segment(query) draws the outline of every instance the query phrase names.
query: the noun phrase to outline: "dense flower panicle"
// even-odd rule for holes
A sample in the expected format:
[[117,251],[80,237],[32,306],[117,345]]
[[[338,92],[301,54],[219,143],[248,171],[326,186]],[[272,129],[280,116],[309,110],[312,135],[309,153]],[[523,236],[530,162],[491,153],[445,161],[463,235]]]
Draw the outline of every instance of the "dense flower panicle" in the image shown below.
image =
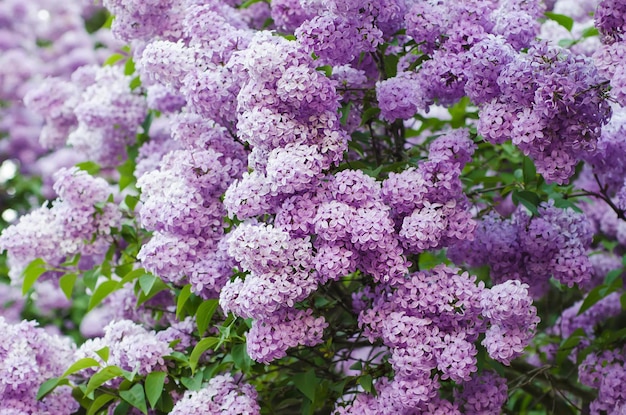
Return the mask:
[[304,10],[301,5],[299,0],[279,0],[271,2],[271,16],[277,28],[288,33],[292,33],[303,23],[311,18],[312,18],[311,14]]
[[41,401],[36,399],[37,391],[40,385],[45,381],[53,377],[61,375],[72,362],[74,350],[73,346],[68,339],[48,334],[44,329],[36,327],[36,323],[24,321],[17,324],[9,324],[0,316],[0,398],[2,402],[2,412],[7,409],[7,413],[26,414],[70,415],[79,409],[79,405],[71,396],[71,388],[64,386],[59,387]]
[[626,174],[626,168],[622,162],[622,155],[626,153],[626,143],[621,139],[626,132],[626,110],[620,107],[614,107],[613,114],[611,120],[603,129],[598,141],[598,152],[590,157],[586,158],[589,164],[583,172],[591,181],[591,183],[581,183],[581,187],[590,190],[594,190],[598,185],[590,173],[596,174],[602,186],[606,186],[607,192],[612,196],[623,187]]
[[315,233],[316,217],[319,208],[326,198],[323,192],[309,192],[297,195],[285,199],[278,210],[274,222],[274,226],[287,232],[296,237],[303,237]]
[[497,99],[501,102],[511,102],[517,105],[516,113],[517,117],[512,123],[512,141],[526,154],[534,159],[537,169],[549,182],[564,183],[573,175],[575,165],[580,159],[594,154],[602,126],[609,120],[611,110],[603,94],[602,79],[590,60],[544,43],[539,43],[529,48],[527,55],[520,55],[503,69],[497,81],[503,94]]
[[177,402],[170,413],[174,415],[202,415],[206,414],[211,415],[223,414],[228,415],[258,415],[260,412],[260,408],[257,402],[258,395],[254,387],[247,383],[235,380],[231,374],[214,376],[202,389],[195,391],[187,391],[183,397]]
[[323,317],[313,317],[311,309],[305,310],[298,310],[291,308],[283,308],[265,319],[255,320],[247,336],[247,351],[251,358],[260,363],[267,363],[285,356],[287,349],[301,345],[310,347],[321,343],[324,329],[329,326]]
[[537,325],[540,320],[537,316],[537,310],[532,304],[532,299],[528,293],[528,286],[516,280],[509,280],[501,284],[496,285],[489,290],[483,291],[481,301],[482,315],[488,319],[491,325],[485,333],[485,338],[482,343],[491,357],[496,360],[508,365],[511,360],[521,355],[526,346],[534,336]]
[[143,49],[140,57],[137,61],[137,71],[143,82],[147,85],[158,83],[164,86],[170,86],[174,88],[180,88],[186,74],[193,69],[195,62],[194,50],[186,47],[182,41],[175,42],[164,40],[159,40],[148,43]]
[[499,283],[509,279],[516,279],[528,285],[533,297],[541,296],[548,287],[548,281],[551,275],[566,285],[584,284],[592,277],[592,266],[587,253],[591,245],[592,234],[590,224],[584,215],[576,213],[570,209],[560,209],[545,203],[539,210],[539,216],[531,218],[524,212],[520,210],[510,219],[504,219],[495,214],[486,215],[476,229],[473,241],[460,243],[448,249],[448,256],[457,263],[464,262],[472,266],[490,265],[493,282]]
[[365,20],[358,21],[354,16],[350,17],[327,12],[316,16],[300,25],[295,31],[295,35],[308,53],[314,53],[328,63],[340,65],[350,63],[362,52],[372,52],[381,40],[382,33],[372,25],[371,21]]
[[156,36],[160,36],[175,39],[181,35],[180,16],[175,10],[182,5],[182,1],[174,0],[127,1],[115,0],[103,0],[103,6],[107,8],[112,14],[116,16],[111,28],[114,35],[120,39],[128,42],[132,40],[148,40]]
[[603,42],[609,44],[626,40],[626,7],[620,0],[603,0],[599,2],[594,14],[595,25],[601,33]]
[[198,257],[214,247],[214,241],[207,246],[206,240],[200,236],[171,234],[166,232],[155,231],[151,239],[143,245],[137,257],[145,269],[171,283],[184,285],[185,278],[192,273]]
[[[5,229],[0,236],[0,249],[7,251],[12,267],[10,274],[15,283],[21,280],[21,270],[29,263],[37,258],[41,258],[49,264],[55,266],[59,264],[67,257],[80,253],[84,255],[102,254],[106,251],[110,238],[111,228],[118,227],[121,220],[121,213],[115,204],[107,202],[108,197],[114,191],[104,179],[94,177],[75,167],[70,169],[62,169],[57,173],[54,188],[60,196],[52,203],[51,207],[43,206],[24,216],[15,224]],[[100,209],[96,207],[96,203],[104,203]],[[85,244],[85,240],[92,242]]]
[[[156,332],[147,330],[142,326],[130,320],[118,320],[110,323],[104,328],[104,337],[90,340],[78,349],[77,353],[78,357],[90,357],[101,360],[95,352],[104,347],[109,347],[109,358],[106,364],[118,366],[124,370],[135,371],[139,374],[144,376],[154,371],[165,370],[165,357],[173,351],[170,347],[167,338],[159,338]],[[81,371],[76,375],[80,376]]]
[[56,78],[51,78],[46,80],[34,88],[30,89],[24,98],[24,103],[27,108],[44,117],[45,121],[45,126],[40,135],[40,142],[43,147],[51,149],[61,147],[65,142],[72,129],[76,127],[78,122],[75,115],[74,110],[80,95],[80,91],[73,83]]
[[506,380],[495,373],[490,371],[485,371],[480,374],[473,377],[470,381],[463,383],[463,390],[460,392],[455,390],[455,403],[463,410],[462,414],[473,415],[496,415],[501,413],[502,408],[508,397]]
[[613,414],[620,414],[626,407],[626,389],[625,385],[626,377],[626,362],[624,349],[615,349],[602,352],[589,354],[580,365],[578,374],[580,382],[585,385],[598,390],[596,399],[590,404],[590,413],[594,415],[598,415],[606,413]]
[[312,248],[309,239],[291,238],[288,233],[268,226],[249,225],[244,223],[228,236],[228,254],[236,260],[243,269],[250,272],[243,281],[238,278],[226,284],[220,293],[220,304],[225,311],[232,311],[237,315],[254,318],[265,318],[286,307],[293,307],[296,302],[304,299],[317,288],[317,282],[312,271]]
[[422,110],[426,108],[426,104],[422,102],[423,98],[420,90],[421,86],[414,73],[410,72],[401,72],[396,76],[376,83],[376,93],[379,107],[381,110],[381,116],[386,120],[391,122],[397,119],[408,119],[414,116],[418,110]]
[[478,104],[483,104],[499,96],[501,92],[497,82],[499,76],[502,69],[514,59],[515,55],[514,49],[502,37],[494,36],[488,36],[476,44],[469,50],[469,63],[472,67],[468,72],[468,79],[464,88],[466,93],[473,103]]
[[[486,290],[483,283],[476,284],[476,277],[444,265],[439,265],[429,271],[414,273],[394,289],[390,286],[373,296],[366,295],[366,302],[371,301],[371,308],[360,306],[359,325],[371,342],[380,337],[390,349],[390,361],[395,374],[391,386],[402,398],[400,406],[405,409],[419,409],[426,404],[435,404],[434,395],[439,387],[438,378],[442,380],[451,379],[457,383],[469,385],[475,382],[473,373],[477,371],[477,349],[474,343],[482,332],[486,334],[483,343],[492,358],[508,365],[513,358],[517,357],[530,342],[539,319],[526,286],[516,281],[509,281]],[[506,398],[506,388],[504,380],[496,377],[483,383],[492,383],[499,392],[495,395],[478,399],[469,392],[458,399],[459,409],[465,404],[467,413],[498,413]],[[410,393],[407,389],[410,385],[417,389]],[[434,379],[430,376],[435,368],[437,374]]]

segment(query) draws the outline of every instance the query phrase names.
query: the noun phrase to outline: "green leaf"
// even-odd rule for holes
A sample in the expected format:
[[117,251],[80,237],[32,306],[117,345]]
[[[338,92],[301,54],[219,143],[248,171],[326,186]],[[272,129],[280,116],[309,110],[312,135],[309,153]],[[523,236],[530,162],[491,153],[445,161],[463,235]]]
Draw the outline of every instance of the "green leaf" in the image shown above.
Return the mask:
[[604,284],[607,285],[612,285],[616,282],[618,278],[620,278],[623,272],[623,268],[618,268],[620,269],[614,269],[608,272],[606,276],[605,277]]
[[425,251],[419,254],[418,265],[419,269],[423,271],[431,269],[438,265],[446,262],[447,258],[443,250],[433,252],[431,251]]
[[66,377],[77,372],[86,368],[97,366],[99,367],[100,363],[96,360],[92,358],[87,357],[79,360],[73,364],[63,373],[62,377]]
[[359,377],[358,381],[361,386],[366,392],[371,393],[374,391],[373,383],[373,379],[371,375],[367,374],[366,374]]
[[119,61],[125,59],[125,56],[119,53],[115,53],[113,54],[107,58],[103,64],[103,66],[112,66]]
[[107,346],[104,347],[94,352],[105,362],[107,362],[109,358],[110,352],[109,347]]
[[59,284],[61,289],[65,295],[68,300],[71,300],[73,290],[77,276],[75,273],[70,273],[62,276],[59,280]]
[[604,284],[597,286],[590,291],[585,298],[579,309],[577,316],[583,313],[604,298],[613,292],[617,291],[622,282],[621,279],[617,279],[610,285]]
[[130,282],[135,280],[140,277],[147,274],[146,270],[142,268],[138,268],[129,272],[124,275],[119,283],[119,286],[122,287]]
[[557,365],[561,365],[567,358],[571,354],[573,349],[580,343],[582,339],[586,337],[584,330],[581,328],[577,328],[566,340],[565,338],[559,347],[556,355],[556,359]]
[[315,393],[319,380],[316,376],[314,371],[315,370],[311,369],[304,373],[298,373],[293,376],[294,384],[298,390],[304,394],[311,402],[315,402]]
[[210,299],[203,302],[198,308],[196,312],[196,321],[198,329],[199,335],[201,336],[205,333],[212,318],[218,306],[218,300],[214,299]]
[[137,76],[132,79],[129,85],[132,91],[138,88],[142,85],[140,77]]
[[316,68],[317,71],[324,72],[325,76],[330,78],[332,75],[333,68],[329,65],[324,65]]
[[365,125],[366,124],[371,120],[376,117],[380,114],[380,108],[375,107],[371,107],[364,111],[362,116],[361,119],[361,126]]
[[569,31],[571,31],[573,27],[574,23],[574,20],[570,17],[565,15],[549,12],[544,12],[545,16],[549,19],[554,21],[558,23]]
[[135,168],[135,164],[133,160],[129,158],[123,163],[117,167],[117,171],[120,173],[119,186],[120,190],[124,190],[127,187],[135,182],[134,172]]
[[119,281],[108,280],[103,282],[97,286],[89,301],[87,312],[91,310],[98,305],[110,294],[114,291],[119,288]]
[[88,415],[95,415],[104,405],[113,400],[116,399],[116,396],[107,394],[103,394],[94,399],[90,406],[89,407],[87,414]]
[[77,163],[75,166],[81,170],[86,171],[89,175],[94,175],[99,173],[101,169],[100,165],[92,161],[84,161],[86,162]]
[[240,369],[244,373],[248,372],[251,369],[252,361],[247,352],[247,348],[245,343],[240,343],[233,346],[231,351],[231,355],[236,368]]
[[[349,367],[350,370],[361,371],[362,369],[362,363],[359,361],[357,361]],[[420,269],[421,271],[421,268]]]
[[201,371],[197,373],[192,377],[185,377],[181,378],[181,383],[188,389],[194,391],[200,390],[201,389],[204,376],[204,375]]
[[56,377],[47,380],[40,386],[37,392],[36,399],[41,400],[50,393],[65,380],[65,384],[69,384],[68,380],[61,377]]
[[205,351],[219,344],[219,339],[215,337],[209,337],[205,338],[198,342],[192,351],[189,359],[189,363],[190,367],[194,373],[197,366],[200,358]]
[[[141,286],[141,292],[138,298],[137,305],[141,305],[160,292],[169,288],[161,279],[151,274],[147,274],[139,278],[140,288]],[[147,293],[143,288],[147,288],[150,287],[150,289]],[[143,285],[142,282],[142,277],[143,279]]]
[[561,39],[558,41],[558,45],[563,48],[569,48],[578,43],[578,41],[574,39]]
[[130,57],[129,57],[126,62],[124,68],[124,74],[128,76],[132,75],[135,71],[135,65],[133,59]]
[[598,29],[594,26],[592,26],[588,28],[584,30],[583,29],[582,35],[581,33],[582,38],[586,38],[600,35]]
[[167,375],[165,372],[156,371],[151,373],[147,375],[145,382],[145,390],[147,398],[151,408],[155,408],[156,405],[163,391],[164,382]]
[[144,275],[140,276],[139,279],[139,283],[142,290],[145,294],[149,294],[152,290],[156,283],[159,278],[152,274],[147,274],[144,270]]
[[177,300],[176,314],[176,318],[180,320],[183,315],[183,310],[186,303],[189,298],[190,298],[191,294],[191,286],[192,285],[188,284],[182,288]]
[[524,157],[523,162],[523,174],[524,184],[527,185],[536,182],[536,168],[532,160],[528,157]]
[[136,206],[140,199],[136,196],[131,195],[127,195],[124,200],[130,211],[134,211]]
[[88,395],[103,384],[110,380],[123,375],[122,369],[116,366],[107,366],[92,376],[88,383],[84,393],[84,397]]
[[83,273],[83,282],[87,288],[93,291],[95,290],[95,287],[99,278],[101,274],[101,272],[100,267],[94,267],[94,268]]
[[387,79],[395,77],[397,74],[397,68],[399,60],[399,56],[395,54],[391,54],[389,55],[385,55],[383,59],[383,63]]
[[240,9],[244,9],[250,7],[250,6],[264,0],[247,0],[239,6]]
[[27,267],[23,270],[23,281],[22,294],[25,295],[31,288],[37,280],[46,270],[46,264],[44,260],[40,258],[37,258],[29,263]]
[[528,209],[534,215],[539,215],[537,208],[540,202],[539,196],[535,193],[525,190],[523,191],[514,191],[512,195],[512,201],[516,204],[520,203]]
[[128,390],[119,392],[120,397],[134,407],[140,410],[143,414],[147,415],[147,411],[146,398],[142,384],[135,384]]

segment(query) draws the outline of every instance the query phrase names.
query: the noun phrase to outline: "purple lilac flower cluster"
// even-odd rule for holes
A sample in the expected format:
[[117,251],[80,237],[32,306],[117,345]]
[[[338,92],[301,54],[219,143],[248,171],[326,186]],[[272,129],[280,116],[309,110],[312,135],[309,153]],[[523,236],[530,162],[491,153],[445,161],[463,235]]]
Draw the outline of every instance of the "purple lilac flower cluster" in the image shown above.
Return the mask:
[[[377,83],[377,95],[382,117],[389,121],[411,118],[417,111],[426,109],[435,102],[449,106],[466,95],[480,107],[479,133],[490,142],[499,143],[509,139],[534,160],[538,170],[548,182],[565,183],[574,173],[574,168],[581,159],[595,154],[601,127],[608,122],[611,113],[606,94],[605,75],[598,70],[590,58],[575,55],[566,49],[535,41],[539,28],[538,18],[544,12],[539,2],[476,2],[442,4],[425,2],[413,5],[405,19],[407,33],[430,57],[414,71],[409,70]],[[612,60],[606,67],[615,68]]]
[[[57,266],[67,258],[80,253],[86,256],[93,255],[97,256],[105,253],[110,242],[111,228],[118,227],[121,220],[121,213],[115,203],[108,202],[109,195],[114,193],[112,188],[103,178],[96,178],[77,168],[61,169],[57,174],[54,188],[59,198],[52,202],[51,207],[43,206],[26,215],[22,216],[17,224],[4,230],[0,236],[0,249],[8,251],[8,259],[11,266],[10,276],[16,284],[22,279],[21,272],[33,260],[40,258],[52,266]],[[84,241],[91,241],[88,245]]]
[[471,266],[489,265],[491,279],[495,282],[502,282],[509,279],[517,279],[529,285],[533,297],[539,297],[546,292],[550,276],[571,287],[575,284],[583,284],[592,277],[592,265],[587,255],[592,241],[591,227],[585,216],[570,209],[565,210],[544,203],[539,209],[539,215],[533,218],[520,208],[510,219],[505,219],[494,213],[484,216],[476,229],[473,241],[462,242],[451,247],[448,251],[448,256],[456,263],[466,263]]
[[[165,370],[165,362],[164,357],[172,353],[167,336],[165,335],[158,336],[156,332],[147,330],[142,326],[130,320],[120,320],[109,323],[104,329],[104,336],[88,340],[75,352],[78,359],[86,357],[94,358],[102,364],[114,365],[130,372],[135,372],[144,376],[154,371]],[[109,350],[109,358],[105,363],[96,352],[107,346]],[[92,374],[94,369],[84,369],[75,376],[79,377]]]
[[130,88],[130,76],[124,75],[123,68],[116,66],[99,67],[95,66],[83,66],[73,73],[71,81],[64,81],[60,79],[50,79],[30,91],[24,99],[28,108],[40,115],[47,121],[40,138],[41,144],[49,148],[54,148],[64,145],[66,141],[79,152],[105,166],[114,166],[120,164],[127,145],[133,141],[147,112],[145,101],[138,93]]
[[[52,131],[41,131],[42,119],[25,107],[23,100],[30,90],[38,87],[42,79],[52,77],[67,80],[76,69],[84,65],[100,64],[119,46],[108,30],[100,30],[92,34],[87,33],[83,20],[99,9],[81,0],[72,0],[61,2],[50,0],[34,0],[26,3],[14,0],[7,0],[0,3],[0,99],[3,103],[0,113],[0,132],[7,135],[0,143],[0,159],[14,158],[20,161],[23,172],[29,174],[38,173],[50,163],[67,167],[72,164],[71,157],[68,163],[67,156],[62,156],[60,160],[37,160],[44,154],[44,150],[38,143],[40,132],[44,137]],[[53,81],[49,87],[56,88]],[[95,49],[96,44],[101,46]]]
[[71,341],[67,338],[49,334],[42,328],[38,328],[35,322],[24,321],[20,323],[12,324],[7,323],[4,318],[0,316],[0,397],[1,407],[0,411],[4,414],[20,414],[69,415],[75,413],[79,408],[78,402],[73,399],[71,393],[71,388],[63,385],[41,400],[36,399],[37,392],[40,385],[50,378],[61,375],[73,362],[74,354],[74,347]]
[[461,169],[469,162],[476,147],[470,138],[468,130],[460,129],[447,132],[431,144],[428,159],[416,168],[409,168],[398,174],[391,173],[382,186],[383,201],[392,208],[392,217],[399,228],[399,238],[405,250],[411,253],[419,253],[427,250],[450,246],[458,242],[472,238],[476,224],[469,211],[469,204],[463,191],[460,179]]
[[[483,375],[477,375],[477,351],[475,343],[481,333],[485,334],[483,344],[492,358],[508,365],[513,358],[520,356],[532,338],[539,319],[528,292],[528,286],[517,281],[508,281],[487,290],[482,282],[476,284],[476,277],[440,264],[430,271],[411,274],[406,280],[385,286],[385,294],[374,296],[370,308],[363,309],[359,316],[359,324],[370,341],[381,339],[391,352],[390,362],[395,373],[392,381],[377,386],[378,396],[356,401],[337,412],[343,414],[361,413],[364,404],[372,411],[393,407],[395,413],[428,413],[429,407],[443,405],[438,399],[439,380],[451,379],[468,391],[483,382],[487,385],[495,381],[501,391],[503,380],[481,380]],[[507,395],[501,392],[476,403],[466,392],[459,394],[459,403],[464,402],[467,413],[480,413],[481,408],[497,414]]]
[[622,349],[615,349],[602,352],[589,354],[580,365],[578,370],[579,381],[590,388],[597,389],[597,398],[590,405],[590,414],[595,415],[606,414],[617,415],[623,412],[626,408],[626,350]]
[[257,397],[257,393],[254,387],[244,382],[240,382],[234,379],[230,374],[214,376],[206,386],[197,391],[188,391],[175,405],[170,414],[175,415],[202,415],[206,414],[243,415],[256,415],[260,413],[260,407],[256,401]]

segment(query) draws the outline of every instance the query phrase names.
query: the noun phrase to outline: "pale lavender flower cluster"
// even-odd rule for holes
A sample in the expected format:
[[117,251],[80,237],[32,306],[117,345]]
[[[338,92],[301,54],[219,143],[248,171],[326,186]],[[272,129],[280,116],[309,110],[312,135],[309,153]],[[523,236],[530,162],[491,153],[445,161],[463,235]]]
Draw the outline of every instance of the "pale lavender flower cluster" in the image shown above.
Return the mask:
[[[0,236],[0,249],[7,251],[11,268],[10,275],[16,284],[21,280],[21,272],[29,263],[37,258],[41,258],[50,266],[57,266],[66,258],[79,253],[86,255],[100,255],[105,253],[110,241],[111,228],[118,227],[121,220],[121,213],[114,203],[107,202],[109,195],[113,193],[112,187],[102,178],[94,178],[78,168],[61,169],[57,174],[54,189],[60,197],[53,202],[51,207],[43,206],[20,218],[18,223],[4,230]],[[100,208],[95,204],[103,204]],[[86,240],[91,242],[86,244]]]
[[346,170],[329,177],[327,198],[318,205],[317,212],[313,220],[316,237],[315,246],[317,252],[314,261],[315,267],[319,274],[320,282],[324,283],[329,280],[335,280],[360,268],[374,277],[375,281],[392,281],[402,278],[408,271],[408,263],[397,237],[390,209],[383,201],[380,183],[360,171]]
[[[611,196],[615,195],[619,191],[624,187],[624,177],[626,177],[626,168],[621,161],[623,156],[626,155],[626,144],[622,138],[626,131],[626,109],[618,106],[614,107],[611,119],[607,125],[603,127],[597,145],[598,152],[590,157],[585,158],[588,163],[579,180],[582,189],[592,191],[599,190],[599,185],[591,175],[596,175],[600,183]],[[580,179],[586,179],[587,184]],[[626,58],[624,62],[626,66]]]
[[490,326],[485,333],[485,337],[482,342],[488,353],[493,359],[508,365],[511,360],[521,355],[534,336],[536,327],[540,320],[537,316],[537,310],[532,304],[532,299],[528,293],[528,284],[522,284],[519,280],[508,280],[482,292],[480,303],[482,308],[482,315],[489,320]]
[[597,398],[590,405],[590,414],[595,415],[605,414],[618,415],[622,413],[626,408],[626,351],[623,349],[616,349],[602,352],[589,354],[579,366],[578,376],[581,383],[587,386],[597,390]]
[[239,95],[238,108],[240,112],[237,126],[240,137],[251,145],[252,151],[248,157],[248,166],[254,170],[235,183],[227,190],[224,202],[230,214],[242,219],[264,213],[274,213],[282,200],[293,194],[315,187],[323,176],[323,171],[339,162],[347,145],[347,134],[341,128],[337,112],[339,97],[335,91],[335,82],[315,70],[313,60],[303,52],[297,42],[289,42],[279,37],[272,37],[261,32],[255,36],[249,48],[233,58],[244,69],[247,79]]
[[531,217],[520,208],[509,220],[492,213],[483,217],[476,229],[473,241],[462,242],[451,247],[448,251],[448,256],[456,263],[466,263],[471,266],[489,265],[491,279],[498,283],[510,279],[516,279],[529,285],[533,297],[539,297],[547,290],[549,278],[552,276],[566,285],[583,284],[591,278],[593,269],[587,253],[592,241],[592,232],[590,224],[584,215],[576,213],[570,209],[561,209],[545,203],[539,209],[539,216]]
[[359,57],[361,52],[374,52],[379,44],[383,43],[384,37],[390,36],[402,27],[402,19],[406,8],[405,1],[393,0],[369,0],[364,2],[352,1],[301,2],[305,11],[315,15],[311,19],[304,21],[295,31],[295,35],[308,53],[313,53],[326,63],[333,65],[338,65],[350,63]]
[[[117,366],[124,370],[137,373],[144,376],[154,371],[161,371],[166,369],[164,357],[172,353],[168,337],[164,335],[158,336],[156,332],[147,330],[142,326],[130,320],[119,320],[109,323],[104,329],[104,336],[86,341],[76,352],[76,359],[91,357],[104,364]],[[95,352],[107,346],[109,350],[109,358],[105,363]],[[91,375],[95,369],[91,368],[80,372],[75,376]]]
[[[398,81],[387,80],[379,84],[377,94],[383,116],[388,119],[395,118],[409,118],[417,110],[424,110],[436,102],[443,105],[451,105],[467,94],[478,103],[499,92],[495,82],[499,72],[514,56],[516,51],[529,46],[540,29],[537,19],[544,11],[538,2],[505,1],[499,2],[475,1],[445,4],[430,1],[413,3],[403,17],[406,32],[430,58],[421,64],[415,74],[408,76],[403,72],[398,75]],[[406,86],[401,102],[406,100],[413,105],[404,105],[401,112],[387,103],[396,91],[390,86],[401,83]]]
[[462,190],[460,175],[465,164],[470,161],[476,146],[469,137],[469,132],[465,129],[450,130],[430,144],[429,159],[419,164],[417,168],[409,168],[400,173],[391,173],[382,186],[383,201],[392,208],[392,216],[399,228],[399,239],[407,251],[413,253],[449,246],[463,240],[472,239],[476,223],[468,211],[468,202]]
[[[84,23],[84,17],[90,16],[94,9],[81,0],[71,0],[60,2],[49,0],[33,0],[26,3],[12,0],[0,2],[0,88],[0,99],[3,103],[0,113],[0,131],[8,136],[0,142],[0,158],[10,157],[21,160],[23,171],[27,173],[38,172],[40,163],[35,163],[44,151],[38,143],[41,130],[41,118],[24,107],[23,97],[32,89],[36,88],[43,78],[54,77],[68,79],[72,72],[80,66],[101,63],[117,45],[111,39],[107,30],[100,30],[92,34],[87,33]],[[54,81],[49,86],[54,89]],[[96,44],[101,45],[96,50]]]
[[[238,160],[233,161],[210,148],[206,150],[175,150],[168,153],[161,160],[160,168],[143,174],[139,179],[137,184],[142,190],[142,205],[139,212],[142,224],[146,229],[155,231],[151,240],[142,247],[139,258],[146,269],[173,283],[180,283],[185,276],[190,276],[194,270],[197,257],[212,255],[217,249],[218,243],[224,233],[223,218],[226,212],[218,199],[235,176],[239,174],[243,166]],[[214,287],[206,287],[209,291],[220,287],[219,283]],[[204,287],[195,287],[200,293]]]
[[152,239],[141,248],[139,258],[146,269],[175,284],[191,283],[193,292],[205,298],[214,298],[230,276],[233,264],[226,254],[226,246],[223,242],[225,207],[220,198],[229,185],[244,172],[246,154],[241,145],[231,139],[236,122],[236,98],[240,88],[232,66],[224,66],[238,49],[246,47],[248,35],[241,15],[233,8],[219,2],[210,2],[204,5],[190,4],[182,10],[182,39],[155,40],[147,44],[138,58],[138,72],[150,88],[163,88],[171,92],[181,90],[180,94],[171,94],[171,99],[178,104],[171,107],[171,135],[179,144],[173,144],[170,138],[164,139],[161,145],[146,144],[142,150],[145,158],[152,160],[153,171],[142,171],[137,184],[142,190],[142,203],[139,213],[143,226],[154,232]]
[[36,399],[37,391],[42,383],[52,377],[60,376],[73,361],[74,353],[73,345],[69,339],[49,334],[43,329],[37,327],[35,322],[24,321],[16,324],[8,324],[4,318],[0,316],[0,399],[2,408],[0,410],[3,414],[27,414],[68,415],[75,413],[79,408],[78,402],[73,399],[71,393],[71,388],[64,386],[59,387],[41,401]]
[[[415,410],[424,411],[438,394],[439,380],[451,379],[457,383],[472,382],[473,375],[477,370],[477,351],[475,343],[481,333],[486,333],[483,343],[490,357],[507,365],[521,354],[532,338],[539,320],[525,284],[515,281],[508,281],[486,290],[482,282],[476,284],[476,277],[444,265],[438,265],[430,271],[414,273],[408,278],[393,285],[387,285],[385,292],[373,297],[371,308],[364,309],[359,316],[359,324],[370,341],[381,338],[392,354],[390,359],[395,375],[389,386],[395,399],[396,413],[413,413],[408,411]],[[386,394],[382,393],[367,405],[383,410]],[[503,403],[504,399],[494,397],[494,405]],[[352,413],[360,413],[352,406]]]
[[479,375],[464,383],[462,391],[455,391],[455,402],[459,407],[463,409],[463,414],[468,415],[497,415],[501,413],[502,406],[506,401],[508,397],[506,379],[491,371],[484,371]]
[[205,387],[197,391],[188,391],[174,406],[170,414],[175,415],[256,415],[260,413],[260,408],[257,402],[257,393],[254,387],[244,382],[237,381],[229,374],[219,375],[212,378]]
[[300,346],[315,346],[323,342],[323,331],[329,326],[323,317],[313,317],[311,309],[305,310],[300,310],[292,308],[282,308],[268,317],[254,321],[250,330],[247,335],[247,351],[251,358],[260,363],[267,363],[286,356],[289,348]]
[[46,125],[41,134],[40,141],[46,147],[55,148],[67,143],[86,156],[105,166],[115,166],[124,161],[125,147],[133,141],[147,113],[146,103],[139,93],[130,89],[130,76],[124,75],[122,67],[116,66],[97,67],[93,66],[83,66],[73,73],[71,81],[66,81],[59,79],[50,79],[30,91],[24,99],[28,108],[45,118]]
[[180,11],[183,1],[175,0],[134,0],[130,1],[112,0],[103,0],[103,6],[107,8],[115,17],[111,28],[114,35],[119,38],[128,42],[132,40],[146,40],[156,36],[169,37],[178,37],[182,29],[180,26]]
[[602,36],[603,42],[609,44],[616,42],[621,42],[626,41],[626,5],[622,2],[618,0],[603,0],[599,2],[594,14],[595,24]]
[[292,238],[289,233],[269,225],[261,224],[243,223],[228,235],[228,254],[236,260],[242,270],[249,271],[244,280],[237,278],[226,283],[220,294],[220,304],[225,311],[231,311],[242,317],[258,319],[266,318],[285,308],[290,308],[307,297],[317,288],[317,282],[312,271],[312,247],[309,238]]

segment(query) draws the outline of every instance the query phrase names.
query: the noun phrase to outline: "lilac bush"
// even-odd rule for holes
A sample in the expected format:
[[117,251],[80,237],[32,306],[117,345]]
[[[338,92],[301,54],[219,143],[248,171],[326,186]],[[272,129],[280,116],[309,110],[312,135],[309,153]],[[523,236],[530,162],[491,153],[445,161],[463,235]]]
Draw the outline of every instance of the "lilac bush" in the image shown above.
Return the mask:
[[0,312],[0,414],[338,414],[619,414],[626,409],[623,284],[626,248],[626,9],[618,0],[477,0],[454,2],[419,0],[175,0],[29,1],[3,0],[0,4]]

